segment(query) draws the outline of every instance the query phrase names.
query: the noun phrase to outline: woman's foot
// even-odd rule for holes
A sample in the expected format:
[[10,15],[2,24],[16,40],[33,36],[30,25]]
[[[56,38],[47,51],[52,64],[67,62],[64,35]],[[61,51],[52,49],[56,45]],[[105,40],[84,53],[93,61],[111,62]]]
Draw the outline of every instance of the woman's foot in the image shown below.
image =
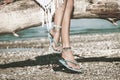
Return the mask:
[[49,34],[50,44],[50,48],[52,48],[52,50],[56,52],[60,52],[61,54],[62,50],[62,46],[60,42],[60,32],[61,26],[58,26],[54,25],[53,29],[50,30]]
[[[66,63],[65,64],[63,63],[64,66],[73,71],[81,72],[80,68],[81,70],[80,66],[74,58],[73,53],[71,49],[71,47],[66,47],[68,48],[63,48],[62,57],[64,60],[62,60]],[[61,61],[61,63],[62,63],[62,62]]]

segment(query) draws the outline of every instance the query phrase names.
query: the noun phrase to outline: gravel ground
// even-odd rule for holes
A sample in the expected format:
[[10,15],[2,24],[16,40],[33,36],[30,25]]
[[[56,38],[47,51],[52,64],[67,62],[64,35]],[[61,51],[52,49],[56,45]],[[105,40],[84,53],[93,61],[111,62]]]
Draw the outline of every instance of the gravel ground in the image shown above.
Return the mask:
[[84,71],[83,73],[75,73],[68,70],[61,65],[58,61],[58,58],[61,56],[58,54],[56,54],[48,52],[48,45],[49,47],[48,41],[46,38],[42,39],[36,39],[17,41],[1,41],[0,44],[0,80],[120,80],[120,33],[110,33],[108,34],[91,34],[81,35],[71,36],[71,42],[73,47],[74,53],[76,59],[82,67],[83,67]]

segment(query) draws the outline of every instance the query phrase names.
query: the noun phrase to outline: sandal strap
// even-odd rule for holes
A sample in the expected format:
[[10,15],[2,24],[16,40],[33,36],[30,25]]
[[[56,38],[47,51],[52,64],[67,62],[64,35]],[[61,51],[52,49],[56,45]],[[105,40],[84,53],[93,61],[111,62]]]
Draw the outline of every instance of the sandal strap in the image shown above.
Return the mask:
[[76,65],[78,65],[80,64],[76,62],[78,61],[74,61],[66,60],[64,61],[69,62]]
[[62,45],[61,41],[60,43],[59,41],[58,44],[57,42],[55,46],[58,47]]

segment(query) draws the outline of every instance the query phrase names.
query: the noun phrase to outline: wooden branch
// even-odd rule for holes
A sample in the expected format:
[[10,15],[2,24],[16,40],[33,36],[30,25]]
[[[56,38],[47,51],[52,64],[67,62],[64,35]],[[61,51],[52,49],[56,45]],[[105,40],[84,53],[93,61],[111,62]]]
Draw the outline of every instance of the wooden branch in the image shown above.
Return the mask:
[[[40,8],[40,6],[32,0],[20,0],[22,1],[17,1],[13,3],[11,3],[7,5],[1,5],[0,8],[0,34],[3,33],[12,33],[16,36],[20,36],[15,33],[15,32],[20,30],[25,29],[27,28],[36,26],[41,25],[42,19],[42,15],[41,15],[43,12],[42,8]],[[108,0],[102,0],[102,2],[97,0],[75,0],[74,9],[73,13],[72,18],[102,18],[106,19],[115,24],[115,20],[116,22],[119,18],[120,20],[120,1],[118,0],[112,0],[108,2]]]

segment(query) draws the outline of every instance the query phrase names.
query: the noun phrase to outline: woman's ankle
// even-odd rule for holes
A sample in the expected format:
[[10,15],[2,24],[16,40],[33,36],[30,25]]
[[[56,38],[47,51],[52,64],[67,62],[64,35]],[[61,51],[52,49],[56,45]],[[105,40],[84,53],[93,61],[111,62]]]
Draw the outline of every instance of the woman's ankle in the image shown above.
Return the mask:
[[73,58],[73,52],[71,48],[72,47],[64,47],[62,50],[62,57],[65,58],[70,58],[68,57],[72,58],[71,57]]

